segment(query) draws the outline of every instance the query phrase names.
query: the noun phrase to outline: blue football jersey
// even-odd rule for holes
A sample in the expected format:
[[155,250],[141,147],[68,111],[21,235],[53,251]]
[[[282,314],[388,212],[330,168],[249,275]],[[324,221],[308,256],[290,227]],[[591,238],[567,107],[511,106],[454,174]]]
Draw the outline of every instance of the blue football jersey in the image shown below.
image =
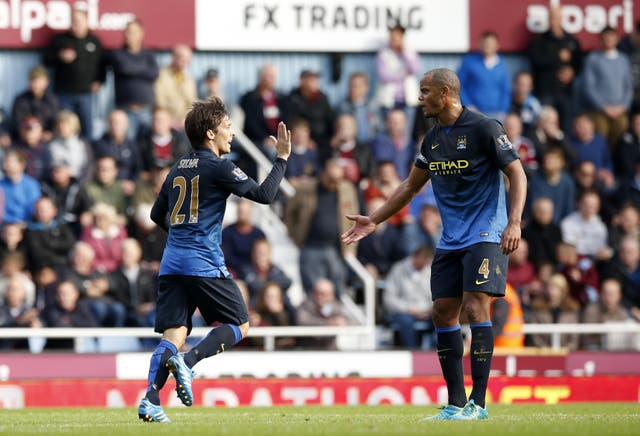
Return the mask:
[[257,184],[230,160],[218,158],[210,149],[198,149],[183,157],[174,164],[163,185],[154,206],[167,213],[169,217],[169,233],[160,268],[160,275],[173,274],[220,278],[230,276],[225,265],[223,253],[221,249],[222,223],[228,196],[233,193],[241,197]]
[[500,123],[481,114],[464,109],[453,126],[443,127],[438,124],[427,133],[415,162],[415,166],[429,171],[438,208],[442,217],[443,233],[437,248],[448,249],[458,249],[482,242],[500,242],[502,233],[507,224],[507,216],[505,188],[501,169],[513,161],[519,158]]

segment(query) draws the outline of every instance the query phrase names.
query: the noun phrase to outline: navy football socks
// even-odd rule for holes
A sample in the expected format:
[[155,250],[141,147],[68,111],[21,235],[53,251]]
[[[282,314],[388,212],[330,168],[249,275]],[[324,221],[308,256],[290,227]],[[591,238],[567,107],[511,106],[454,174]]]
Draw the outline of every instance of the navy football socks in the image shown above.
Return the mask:
[[452,327],[442,327],[436,328],[437,338],[437,352],[445,381],[447,386],[449,399],[447,404],[462,407],[466,404],[466,396],[464,384],[462,358],[464,349],[460,327],[459,324]]
[[188,352],[184,355],[184,361],[190,369],[198,362],[203,359],[220,353],[230,349],[242,339],[242,335],[238,326],[229,324],[224,324],[215,328]]
[[163,387],[167,380],[169,375],[169,371],[165,365],[169,358],[177,353],[178,351],[175,345],[164,338],[157,346],[153,353],[150,361],[150,365],[148,377],[148,386],[146,394],[146,398],[153,404],[158,405],[160,404],[159,395],[159,390]]
[[475,404],[481,407],[485,407],[485,397],[489,376],[494,345],[494,336],[491,321],[470,324],[472,334],[470,354],[471,364],[471,370],[473,382],[473,387],[470,398],[474,400]]

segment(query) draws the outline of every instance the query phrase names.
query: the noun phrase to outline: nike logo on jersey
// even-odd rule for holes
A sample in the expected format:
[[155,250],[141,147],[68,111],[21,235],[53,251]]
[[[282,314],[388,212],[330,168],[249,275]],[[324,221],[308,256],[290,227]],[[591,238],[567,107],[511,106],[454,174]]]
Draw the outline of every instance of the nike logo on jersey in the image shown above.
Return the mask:
[[475,284],[477,285],[481,285],[489,282],[491,280],[477,280],[476,278]]
[[440,144],[437,143],[437,144],[432,145],[431,148],[433,150],[437,148],[437,146],[438,148]]

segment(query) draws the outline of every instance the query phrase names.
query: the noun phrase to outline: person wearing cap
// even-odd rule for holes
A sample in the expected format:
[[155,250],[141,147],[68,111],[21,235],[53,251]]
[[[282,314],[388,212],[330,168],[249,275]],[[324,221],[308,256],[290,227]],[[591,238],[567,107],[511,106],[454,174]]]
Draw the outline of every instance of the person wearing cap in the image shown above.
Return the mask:
[[12,110],[12,133],[17,138],[20,128],[20,120],[30,115],[34,116],[42,120],[45,140],[49,140],[53,137],[53,133],[55,118],[60,108],[58,98],[52,93],[48,91],[49,82],[49,78],[47,70],[44,66],[38,65],[31,69],[29,77],[29,87],[14,99]]
[[171,114],[172,120],[172,127],[184,131],[184,119],[192,104],[197,99],[197,92],[196,83],[192,75],[188,72],[188,68],[191,62],[192,56],[192,51],[190,47],[184,44],[178,44],[173,48],[172,57],[170,65],[161,68],[159,75],[154,84],[154,89],[156,106],[165,109]]
[[115,96],[116,107],[125,111],[129,119],[129,127],[127,133],[128,138],[133,139],[137,138],[140,132],[149,129],[151,122],[151,111],[155,101],[153,84],[159,73],[159,68],[153,53],[143,48],[144,29],[140,20],[134,17],[126,26],[124,32],[125,41],[124,46],[111,52],[108,56],[108,63],[114,72]]
[[100,39],[90,31],[86,4],[79,2],[74,5],[71,15],[71,26],[67,32],[54,35],[44,54],[44,60],[45,64],[52,67],[55,73],[54,92],[58,95],[62,108],[71,110],[77,113],[81,122],[83,136],[89,139],[93,139],[93,94],[99,90],[106,77],[105,65],[103,57],[103,49]]
[[215,68],[209,68],[206,72],[203,78],[202,83],[202,91],[201,96],[203,100],[205,100],[211,97],[217,97],[223,99],[222,90],[222,84],[219,72],[219,70]]
[[288,109],[287,118],[289,123],[298,118],[306,119],[309,124],[311,136],[317,147],[320,154],[325,156],[330,155],[329,148],[329,143],[332,136],[335,122],[335,115],[333,110],[325,93],[320,89],[319,72],[312,69],[304,69],[300,74],[299,86],[291,91],[287,99],[287,105]]

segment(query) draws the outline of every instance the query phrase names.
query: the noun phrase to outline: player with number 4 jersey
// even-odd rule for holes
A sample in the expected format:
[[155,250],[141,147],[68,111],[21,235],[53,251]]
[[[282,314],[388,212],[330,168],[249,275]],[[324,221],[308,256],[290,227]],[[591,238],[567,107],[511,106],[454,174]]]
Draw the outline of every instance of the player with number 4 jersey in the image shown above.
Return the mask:
[[[437,352],[448,390],[448,405],[428,420],[475,420],[488,418],[485,397],[493,352],[493,333],[490,318],[490,298],[504,295],[508,255],[517,248],[521,235],[520,225],[526,194],[526,177],[518,156],[499,122],[463,107],[460,101],[460,82],[455,72],[447,69],[436,69],[426,73],[420,82],[420,105],[425,117],[435,117],[438,122],[426,135],[414,165],[409,175],[383,205],[369,216],[347,216],[356,224],[341,237],[344,243],[353,243],[373,232],[377,224],[387,219],[407,204],[430,178],[443,225],[443,234],[435,254],[431,269],[432,315],[437,335]],[[462,313],[469,320],[472,332],[471,347],[471,368],[473,387],[468,402],[465,390],[462,365],[463,345],[459,322]],[[503,174],[509,179],[510,210],[508,215]]]
[[[192,386],[192,367],[201,360],[228,350],[245,337],[249,329],[247,309],[239,289],[226,268],[221,247],[222,223],[228,197],[232,194],[265,204],[273,202],[285,172],[287,160],[291,151],[291,134],[283,122],[278,125],[277,138],[272,137],[278,155],[272,169],[262,184],[258,184],[230,161],[221,157],[229,152],[235,134],[225,106],[219,98],[195,102],[185,119],[185,128],[193,150],[174,164],[164,183],[151,211],[151,219],[169,232],[160,267],[155,330],[164,335],[151,357],[146,395],[141,402],[138,411],[139,418],[147,422],[170,422],[160,404],[159,393],[171,372],[176,380],[176,391],[183,404],[190,407],[194,401]],[[186,353],[179,353],[192,327],[191,318],[197,307],[207,324],[222,323]]]

